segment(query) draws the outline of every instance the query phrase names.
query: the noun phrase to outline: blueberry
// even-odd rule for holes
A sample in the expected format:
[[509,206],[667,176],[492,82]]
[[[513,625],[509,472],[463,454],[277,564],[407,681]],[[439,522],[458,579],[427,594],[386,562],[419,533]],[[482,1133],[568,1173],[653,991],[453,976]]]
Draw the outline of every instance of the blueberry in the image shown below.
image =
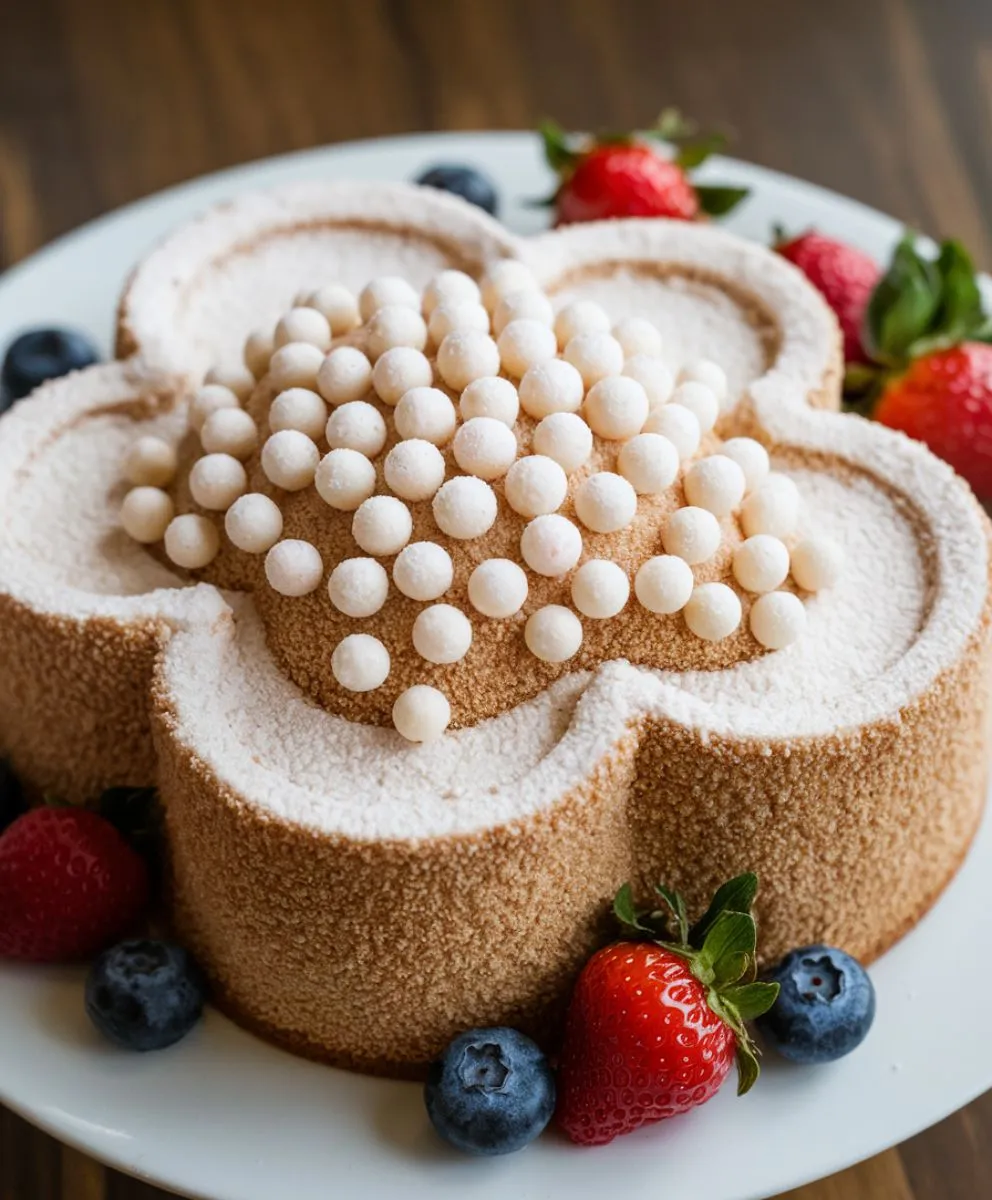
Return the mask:
[[427,1113],[438,1135],[456,1148],[472,1155],[487,1156],[516,1152],[537,1137],[549,1122],[555,1107],[555,1086],[553,1074],[541,1050],[531,1039],[511,1028],[472,1029],[456,1037],[430,1068],[424,1091]]
[[147,1051],[165,1048],[183,1038],[200,1019],[205,1001],[205,982],[199,968],[183,948],[167,942],[148,939],[123,941],[106,951],[93,963],[86,982],[85,999],[87,1013],[97,1029],[111,1041],[127,1049]]
[[767,1041],[782,1056],[799,1063],[816,1064],[834,1061],[854,1050],[866,1037],[875,1016],[875,992],[870,978],[862,965],[843,951],[823,945],[815,945],[791,952],[766,977],[780,984],[780,992],[774,1006],[756,1022]]
[[10,766],[5,760],[0,759],[0,833],[26,810],[22,786]]
[[473,167],[455,164],[437,164],[424,172],[415,180],[418,184],[452,193],[461,197],[492,215],[496,215],[498,204],[498,196],[495,184],[487,174]]
[[9,345],[0,370],[0,411],[14,402],[26,396],[47,380],[63,376],[71,371],[88,366],[98,361],[98,353],[88,338],[77,331],[54,329],[31,329],[19,336]]

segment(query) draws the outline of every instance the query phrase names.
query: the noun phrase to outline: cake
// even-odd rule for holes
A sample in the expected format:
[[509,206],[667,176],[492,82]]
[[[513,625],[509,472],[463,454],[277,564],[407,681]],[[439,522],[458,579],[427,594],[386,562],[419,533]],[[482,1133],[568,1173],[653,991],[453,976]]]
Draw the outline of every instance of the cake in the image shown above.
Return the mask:
[[827,306],[789,263],[713,227],[655,220],[593,224],[520,240],[457,200],[401,186],[314,185],[243,198],[182,228],[139,265],[119,305],[118,361],[48,384],[0,424],[0,493],[9,521],[0,536],[0,744],[28,782],[79,803],[106,785],[156,783],[165,809],[174,926],[209,972],[219,1003],[239,1021],[298,1052],[365,1071],[414,1075],[461,1028],[509,1023],[553,1043],[571,978],[605,931],[609,897],[628,878],[642,894],[663,876],[696,903],[739,869],[759,872],[762,949],[769,962],[796,945],[827,941],[870,961],[913,926],[954,876],[982,816],[989,668],[989,523],[965,484],[918,443],[839,411],[839,331]]

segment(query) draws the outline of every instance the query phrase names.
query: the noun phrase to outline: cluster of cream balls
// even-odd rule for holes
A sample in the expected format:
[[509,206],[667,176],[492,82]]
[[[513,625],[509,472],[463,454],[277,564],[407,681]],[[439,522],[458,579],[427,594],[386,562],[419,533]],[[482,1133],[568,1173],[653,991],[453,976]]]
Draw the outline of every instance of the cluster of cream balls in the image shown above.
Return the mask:
[[[510,259],[493,265],[480,283],[456,270],[443,271],[420,294],[398,276],[375,279],[357,296],[337,283],[300,296],[274,328],[248,337],[242,369],[212,372],[191,401],[189,419],[204,451],[189,471],[189,492],[203,510],[223,513],[226,536],[240,551],[264,555],[268,584],[285,596],[303,596],[319,587],[326,571],[318,548],[303,539],[282,539],[283,515],[274,499],[249,489],[244,462],[261,446],[261,470],[275,487],[290,492],[313,486],[330,508],[353,513],[352,534],[361,555],[337,563],[326,580],[330,601],[355,620],[370,617],[386,603],[391,577],[379,559],[392,558],[392,586],[425,605],[412,627],[413,648],[427,661],[444,665],[462,660],[472,643],[472,622],[459,608],[439,601],[453,584],[453,561],[442,544],[412,541],[411,502],[430,502],[436,527],[447,539],[478,539],[498,520],[498,501],[491,482],[502,478],[505,502],[526,520],[519,557],[537,575],[556,577],[572,572],[571,597],[576,613],[593,620],[615,617],[628,603],[631,581],[619,565],[603,558],[583,562],[583,528],[601,535],[623,530],[635,519],[638,496],[662,493],[681,475],[687,504],[670,515],[661,534],[664,553],[644,561],[633,578],[636,600],[654,614],[682,613],[689,630],[712,642],[733,634],[743,617],[739,596],[723,583],[694,584],[692,567],[710,560],[721,544],[720,518],[737,511],[746,538],[733,554],[733,574],[740,587],[757,595],[748,616],[752,634],[768,649],[782,649],[802,634],[806,609],[795,593],[778,590],[790,573],[799,586],[812,592],[835,582],[841,565],[837,546],[824,539],[795,540],[801,500],[791,479],[771,472],[766,449],[750,438],[731,438],[715,454],[693,458],[727,400],[727,376],[709,359],[686,366],[676,380],[664,359],[660,331],[646,319],[628,317],[613,325],[599,304],[579,299],[556,312],[526,266]],[[122,525],[140,543],[164,542],[166,556],[183,569],[202,569],[220,552],[216,522],[197,512],[176,516],[167,487],[177,472],[176,452],[166,441],[146,435],[132,445],[123,469],[132,486],[122,505]],[[517,562],[495,557],[479,564],[468,581],[469,602],[484,618],[501,619],[517,614],[528,597],[527,573]],[[390,674],[390,653],[378,638],[357,632],[344,637],[332,653],[332,669],[339,686],[361,693],[381,686]],[[561,664],[577,654],[584,636],[580,616],[564,605],[546,605],[531,614],[524,627],[525,644],[538,659]],[[417,684],[398,697],[392,713],[398,731],[412,741],[430,741],[447,729],[451,708],[440,690]],[[557,512],[568,494],[568,476],[588,462],[595,437],[620,444],[616,471],[590,473],[573,492],[577,524]],[[275,390],[265,440],[243,403],[265,375]],[[389,408],[398,440],[381,465],[388,493],[378,495],[375,462],[387,444],[387,424],[371,393]],[[519,457],[514,427],[521,409],[535,422],[531,454]],[[448,446],[461,473],[448,479],[442,448]]]

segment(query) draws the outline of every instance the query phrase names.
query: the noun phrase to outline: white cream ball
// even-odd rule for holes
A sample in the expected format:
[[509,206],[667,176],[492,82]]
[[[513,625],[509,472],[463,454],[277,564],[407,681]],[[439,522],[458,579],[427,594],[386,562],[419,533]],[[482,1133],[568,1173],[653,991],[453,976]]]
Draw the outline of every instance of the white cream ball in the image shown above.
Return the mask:
[[373,558],[356,557],[341,561],[332,571],[328,580],[328,595],[334,607],[345,615],[357,619],[370,617],[381,610],[388,596],[389,578],[383,566]]
[[209,384],[201,387],[194,394],[189,405],[189,425],[199,435],[207,418],[213,413],[225,408],[240,408],[240,403],[235,393],[228,388],[217,384]]
[[788,549],[780,539],[767,534],[758,534],[744,540],[734,551],[732,567],[735,580],[745,589],[754,593],[763,593],[773,591],[783,583],[789,573],[790,557]]
[[522,607],[528,595],[528,585],[526,573],[516,562],[501,558],[493,558],[480,563],[473,571],[468,582],[468,598],[473,607],[485,616],[496,619],[507,618],[516,614]]
[[212,453],[203,456],[194,463],[189,474],[189,487],[193,500],[203,508],[218,511],[226,511],[235,500],[247,490],[247,474],[242,463],[231,455],[224,453]]
[[712,558],[719,548],[721,541],[721,531],[718,519],[709,510],[690,506],[681,508],[670,514],[664,525],[662,533],[662,543],[667,554],[678,556],[691,565],[698,565]]
[[574,574],[571,583],[571,595],[573,603],[581,614],[594,619],[607,619],[616,616],[625,606],[629,598],[630,584],[626,573],[614,562],[602,559],[592,559],[582,564]]
[[[129,448],[124,460],[124,477],[132,484],[138,486],[163,487],[171,482],[175,476],[178,463],[176,451],[169,443],[156,436],[146,435],[137,439]],[[240,411],[233,408],[227,411]]]
[[387,351],[378,358],[372,372],[372,385],[379,398],[388,406],[395,406],[406,392],[419,387],[429,387],[433,382],[433,370],[429,361],[421,351],[406,346],[398,346]]
[[272,483],[288,491],[299,491],[309,486],[313,481],[320,459],[320,454],[313,440],[297,430],[283,430],[271,435],[263,445],[261,453],[261,464],[263,472]]
[[598,472],[587,477],[577,489],[574,499],[576,514],[584,526],[596,533],[608,533],[615,532],[628,526],[634,518],[637,508],[637,495],[631,483],[620,475],[610,472]]
[[660,405],[667,404],[672,397],[674,386],[674,377],[670,369],[662,359],[638,354],[629,358],[624,364],[623,375],[637,381],[643,387],[648,398],[649,408],[653,410]]
[[432,509],[435,521],[441,531],[451,537],[462,540],[474,539],[483,535],[491,528],[496,519],[498,508],[497,497],[488,483],[474,476],[457,476],[443,484],[432,500]]
[[220,548],[220,538],[217,528],[209,518],[202,515],[189,513],[173,518],[164,532],[164,546],[167,557],[175,564],[186,569],[197,569],[207,566],[216,556]]
[[420,656],[429,662],[440,665],[449,664],[460,661],[469,650],[472,640],[472,629],[471,622],[460,609],[448,604],[433,604],[419,613],[413,624],[412,637],[414,647]]
[[609,376],[621,375],[624,365],[624,354],[619,342],[609,332],[579,334],[568,342],[564,351],[564,358],[578,370],[586,388],[590,388],[600,380]]
[[331,283],[309,293],[306,299],[306,305],[322,314],[328,323],[333,337],[338,337],[349,332],[361,323],[361,319],[357,299],[350,289],[339,283]]
[[516,459],[518,447],[515,435],[505,424],[493,418],[477,417],[469,420],[460,426],[455,433],[452,445],[455,461],[465,473],[490,481],[503,477]]
[[806,591],[815,592],[836,584],[842,572],[843,562],[843,553],[839,545],[830,539],[822,536],[811,536],[800,541],[792,551],[791,562],[792,575],[798,585]]
[[438,349],[436,363],[439,374],[448,387],[460,392],[467,388],[473,381],[485,377],[498,375],[500,368],[500,353],[496,343],[489,335],[477,330],[459,330],[448,335],[441,343]]
[[174,515],[174,505],[170,496],[160,488],[146,485],[139,485],[128,491],[124,498],[120,513],[121,525],[130,537],[143,544],[155,543],[162,539]]
[[623,444],[617,460],[617,470],[633,487],[638,494],[660,494],[672,485],[677,477],[679,468],[679,456],[676,448],[670,440],[662,435],[648,432],[639,434]]
[[719,403],[714,392],[704,384],[696,382],[685,382],[679,384],[671,394],[670,403],[679,405],[687,409],[696,416],[702,433],[707,433],[713,428],[719,415]]
[[554,329],[559,346],[562,350],[574,337],[584,334],[610,333],[610,319],[600,304],[589,300],[578,300],[565,305],[557,314],[554,320]]
[[686,625],[698,637],[707,641],[719,641],[733,633],[739,626],[742,615],[742,608],[739,597],[730,587],[721,583],[706,583],[696,586],[683,610]]
[[537,420],[558,412],[577,413],[582,406],[585,390],[581,376],[575,367],[561,359],[552,358],[528,367],[520,382],[519,393],[520,405],[528,415]]
[[554,359],[557,352],[557,343],[553,332],[549,326],[530,318],[518,318],[508,323],[499,335],[497,343],[501,364],[508,374],[519,379],[534,365]]
[[577,413],[565,412],[556,412],[542,419],[534,430],[532,441],[534,451],[557,462],[566,473],[570,473],[583,465],[590,457],[593,447],[592,431],[584,420]]
[[445,304],[460,305],[481,304],[481,294],[479,286],[473,278],[464,272],[448,268],[434,276],[424,289],[422,300],[422,309],[424,316],[429,318],[438,307]]
[[352,535],[359,547],[368,554],[376,556],[389,556],[397,554],[409,541],[412,531],[412,518],[409,508],[400,500],[392,496],[375,495],[362,502],[356,511],[352,523]]
[[332,672],[337,683],[346,690],[360,693],[374,690],[382,685],[389,676],[391,665],[389,652],[383,643],[372,635],[359,633],[347,635],[335,648],[331,657]]
[[700,359],[684,366],[679,373],[679,383],[699,383],[709,388],[714,394],[721,410],[725,407],[728,399],[728,382],[726,374],[722,367],[714,361],[706,359]]
[[357,451],[373,459],[383,450],[387,437],[387,428],[383,416],[375,406],[365,401],[359,400],[340,405],[331,414],[326,423],[324,433],[330,449],[346,448]]
[[622,375],[605,377],[591,387],[586,397],[584,415],[594,434],[606,440],[624,441],[640,433],[648,416],[649,408],[647,396],[643,388],[637,381]]
[[459,402],[459,409],[462,419],[467,421],[475,417],[488,417],[501,421],[511,429],[515,423],[519,413],[520,403],[517,389],[510,380],[497,376],[477,378],[462,392]]
[[293,307],[279,321],[274,332],[274,345],[276,349],[293,342],[308,343],[326,352],[331,342],[331,327],[325,316],[314,308],[306,307]]
[[667,554],[652,557],[644,562],[635,575],[634,587],[637,598],[641,605],[655,614],[668,615],[679,611],[686,605],[693,591],[694,580],[691,568],[683,558]]
[[416,311],[419,315],[421,304],[420,297],[414,288],[403,278],[396,276],[383,276],[371,281],[359,294],[359,310],[362,321],[366,323],[371,321],[376,312],[386,307],[405,307]]
[[727,516],[737,508],[743,499],[746,485],[744,473],[737,463],[725,455],[715,454],[701,459],[691,464],[685,473],[684,486],[686,498],[690,505],[706,509],[718,517]]
[[422,541],[409,544],[398,554],[393,565],[393,580],[398,590],[410,599],[422,602],[435,600],[449,590],[453,581],[453,564],[450,554],[442,547],[432,542]]
[[279,391],[293,387],[313,388],[316,384],[318,374],[325,359],[324,351],[309,343],[299,342],[291,342],[275,350],[269,363],[268,376],[272,385]]
[[436,740],[443,735],[451,720],[450,704],[442,692],[428,685],[414,685],[400,694],[393,705],[392,716],[394,725],[398,733],[410,742],[425,743]]
[[481,304],[458,304],[447,302],[437,306],[430,315],[428,326],[429,340],[438,347],[449,334],[462,330],[473,330],[488,334],[490,330],[489,314]]
[[314,482],[317,493],[332,508],[339,511],[354,511],[374,494],[376,485],[376,471],[370,460],[357,450],[342,447],[330,451],[320,462],[315,473]]
[[259,438],[257,426],[249,413],[241,409],[225,408],[212,413],[205,421],[200,432],[201,445],[207,453],[221,453],[230,455],[242,461],[250,457],[257,447]]
[[237,499],[228,510],[225,516],[225,530],[228,538],[235,547],[247,553],[257,554],[267,552],[281,537],[283,528],[283,517],[280,509],[271,498],[261,493],[248,493]]
[[652,410],[644,426],[644,432],[656,433],[664,436],[675,446],[681,461],[690,458],[698,448],[702,437],[699,422],[693,413],[680,405],[672,404],[664,404]]
[[400,305],[391,305],[378,309],[367,325],[366,350],[368,357],[374,362],[383,354],[392,349],[402,347],[423,351],[427,343],[427,326],[419,312],[411,308]]
[[415,438],[399,442],[391,449],[384,462],[384,475],[387,486],[396,495],[405,500],[415,502],[431,499],[444,481],[446,466],[444,457],[434,444],[423,439]]
[[481,298],[484,305],[490,312],[494,311],[500,300],[505,296],[517,291],[527,289],[537,289],[538,285],[532,271],[522,262],[512,259],[503,259],[494,263],[488,268],[481,281]]
[[628,316],[617,322],[612,329],[613,336],[620,344],[628,360],[641,355],[657,360],[663,354],[663,341],[661,333],[651,321],[637,316]]
[[243,360],[247,368],[256,380],[262,378],[268,371],[270,361],[275,348],[273,335],[271,331],[265,330],[257,330],[250,333],[244,344],[243,353]]
[[292,388],[279,393],[274,399],[269,409],[268,420],[270,430],[275,433],[285,429],[296,429],[316,442],[324,433],[327,419],[327,404],[317,392],[303,388]]
[[520,550],[525,563],[537,574],[548,577],[558,577],[568,572],[577,564],[582,552],[582,537],[580,531],[570,520],[556,513],[539,516],[529,522],[521,535]]
[[435,387],[417,387],[404,394],[396,407],[394,417],[395,428],[401,439],[417,438],[431,442],[437,446],[445,445],[453,435],[457,426],[457,414],[453,404],[444,392]]
[[520,515],[531,518],[555,512],[560,508],[567,495],[568,483],[563,467],[549,457],[537,454],[520,458],[509,468],[504,485],[504,495],[509,506]]
[[790,592],[772,591],[761,596],[750,606],[749,623],[752,634],[761,645],[770,650],[781,650],[796,641],[804,632],[806,625],[806,610],[800,598]]
[[724,442],[721,448],[721,453],[736,462],[744,473],[746,492],[752,492],[764,482],[768,475],[770,468],[769,456],[765,448],[756,440],[746,437],[735,437]]
[[780,474],[772,473],[758,489],[750,494],[743,503],[740,515],[742,528],[747,537],[760,533],[766,533],[779,538],[788,538],[795,530],[799,519],[800,499],[798,490],[792,479]]
[[524,631],[525,643],[533,655],[542,661],[558,664],[572,658],[580,649],[583,638],[582,622],[570,609],[559,605],[548,605],[536,610],[527,620]]
[[338,346],[323,359],[316,377],[316,387],[321,396],[331,404],[336,406],[362,399],[372,386],[373,370],[371,363],[363,352],[352,346]]
[[266,554],[264,566],[266,577],[271,587],[282,595],[294,598],[309,594],[319,586],[323,573],[323,561],[317,548],[307,541],[299,539],[284,539],[274,544]]
[[231,366],[216,366],[207,371],[204,377],[204,384],[217,384],[229,388],[238,397],[239,401],[243,403],[248,400],[256,385],[255,375],[244,366],[235,365]]
[[544,293],[534,288],[525,288],[508,293],[501,298],[492,314],[492,327],[494,334],[498,336],[511,322],[521,319],[533,320],[550,328],[554,325],[554,312],[550,301]]

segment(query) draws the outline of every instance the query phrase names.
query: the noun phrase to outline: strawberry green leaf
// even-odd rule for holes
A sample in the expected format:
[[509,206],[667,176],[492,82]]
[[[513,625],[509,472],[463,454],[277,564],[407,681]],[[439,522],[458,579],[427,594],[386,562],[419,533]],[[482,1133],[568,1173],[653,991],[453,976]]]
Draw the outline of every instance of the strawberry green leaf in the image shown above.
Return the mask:
[[679,146],[674,162],[684,170],[690,170],[699,166],[713,154],[719,152],[725,148],[727,141],[725,135],[718,133],[713,133],[697,140],[686,142]]
[[773,1006],[780,990],[779,984],[759,981],[737,986],[727,986],[722,993],[722,998],[725,1004],[732,1007],[742,1022],[751,1021],[765,1013]]
[[843,383],[843,391],[846,403],[855,403],[865,400],[868,396],[878,385],[884,377],[884,373],[875,365],[851,362],[846,365]]
[[703,212],[711,216],[722,216],[728,213],[749,195],[749,189],[745,188],[727,186],[695,185],[695,189]]
[[693,136],[697,131],[698,127],[696,123],[686,118],[677,107],[671,106],[665,108],[659,115],[653,127],[647,133],[669,142],[674,142],[683,140]]
[[684,944],[688,943],[688,918],[684,899],[681,894],[668,888],[664,885],[660,884],[655,887],[656,891],[671,910],[676,919],[680,943]]
[[538,132],[542,138],[546,160],[550,168],[559,174],[572,170],[580,156],[571,148],[567,134],[554,120],[546,119],[539,126]]
[[747,971],[755,956],[756,942],[756,927],[753,917],[748,913],[723,911],[714,921],[698,954],[702,968],[711,975],[707,981],[719,988],[727,984],[736,983]]
[[954,345],[982,326],[985,320],[982,297],[971,258],[961,243],[955,240],[948,240],[942,244],[936,266],[941,278],[941,299],[932,334],[946,338],[946,345]]
[[737,1096],[743,1096],[751,1089],[759,1076],[760,1070],[755,1049],[749,1039],[738,1037],[736,1060],[738,1079]]
[[722,912],[730,912],[749,913],[756,897],[758,886],[757,876],[751,871],[740,875],[723,884],[714,895],[709,907],[704,915],[690,930],[688,941],[692,947],[701,948],[710,929]]
[[869,301],[865,316],[865,344],[870,356],[877,361],[893,367],[906,363],[911,346],[930,332],[941,302],[942,282],[938,265],[923,258],[916,249],[914,236],[909,234],[897,246],[888,270],[876,287]]

